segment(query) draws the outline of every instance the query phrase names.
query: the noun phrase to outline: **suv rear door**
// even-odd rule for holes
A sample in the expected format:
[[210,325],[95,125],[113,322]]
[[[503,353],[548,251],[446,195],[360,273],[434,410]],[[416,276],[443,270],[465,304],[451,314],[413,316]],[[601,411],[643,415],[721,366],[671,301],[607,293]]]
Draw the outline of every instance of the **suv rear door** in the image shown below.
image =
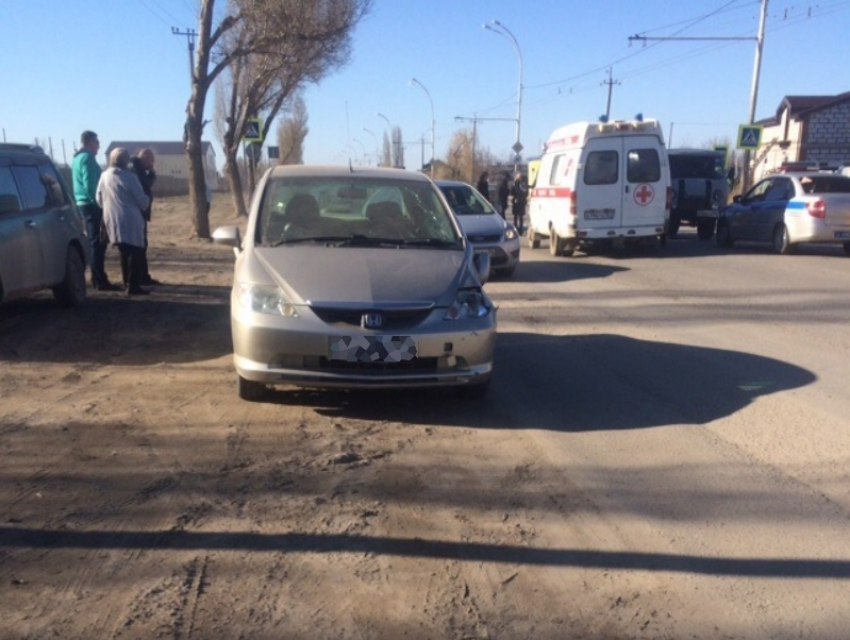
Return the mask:
[[39,266],[40,260],[31,258],[39,256],[40,250],[36,219],[25,208],[14,177],[11,163],[0,165],[0,278],[5,298],[20,292],[30,291],[39,287],[42,276]]

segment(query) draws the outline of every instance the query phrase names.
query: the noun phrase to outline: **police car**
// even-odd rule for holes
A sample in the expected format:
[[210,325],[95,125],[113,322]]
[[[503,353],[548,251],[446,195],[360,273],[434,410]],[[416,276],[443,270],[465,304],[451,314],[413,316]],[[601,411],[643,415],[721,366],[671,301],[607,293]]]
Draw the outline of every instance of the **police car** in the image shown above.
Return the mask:
[[795,246],[804,243],[839,244],[850,254],[850,177],[831,172],[812,171],[779,173],[762,179],[743,196],[735,196],[731,205],[721,211],[718,221],[716,240],[720,247],[730,247],[738,240],[770,243],[774,252],[782,254],[792,252]]

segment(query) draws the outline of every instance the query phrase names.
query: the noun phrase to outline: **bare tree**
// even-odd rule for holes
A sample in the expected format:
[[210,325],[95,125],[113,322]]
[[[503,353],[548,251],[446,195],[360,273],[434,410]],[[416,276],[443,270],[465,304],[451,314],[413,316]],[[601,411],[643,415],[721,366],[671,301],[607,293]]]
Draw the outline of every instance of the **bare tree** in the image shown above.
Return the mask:
[[238,212],[244,210],[241,182],[235,159],[248,118],[264,116],[263,137],[267,134],[271,123],[286,101],[303,83],[317,81],[349,60],[351,31],[371,7],[372,0],[229,0],[224,11],[215,12],[216,0],[201,0],[197,49],[184,134],[190,178],[189,192],[194,218],[194,231],[199,238],[210,238],[209,221],[204,205],[205,188],[203,171],[202,144],[203,131],[207,121],[203,119],[208,92],[214,81],[225,73],[229,78],[228,98],[222,101],[225,108],[224,144],[225,164]]
[[393,148],[392,153],[392,166],[398,168],[404,168],[405,165],[404,160],[404,151],[402,134],[400,126],[394,126],[392,133],[392,144]]
[[284,165],[303,164],[304,141],[309,131],[307,124],[308,117],[306,106],[300,94],[293,101],[289,114],[278,127],[277,139],[280,150],[278,164]]
[[382,143],[382,151],[380,161],[381,166],[388,167],[394,166],[393,164],[391,143],[388,135],[386,131],[384,131]]

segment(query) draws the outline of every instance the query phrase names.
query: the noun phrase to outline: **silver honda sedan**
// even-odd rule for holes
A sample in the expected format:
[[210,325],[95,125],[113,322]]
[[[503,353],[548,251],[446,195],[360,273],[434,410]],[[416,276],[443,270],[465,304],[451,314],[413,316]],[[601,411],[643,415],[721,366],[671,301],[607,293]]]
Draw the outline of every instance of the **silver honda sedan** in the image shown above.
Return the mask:
[[464,395],[481,396],[486,392],[492,370],[496,335],[496,307],[482,289],[490,268],[488,255],[473,252],[438,188],[423,174],[395,169],[362,169],[343,167],[278,166],[266,171],[255,192],[244,239],[234,225],[215,230],[214,241],[234,247],[236,257],[231,302],[231,322],[239,397],[255,401],[264,399],[270,386],[281,384],[321,388],[378,388],[456,386]]

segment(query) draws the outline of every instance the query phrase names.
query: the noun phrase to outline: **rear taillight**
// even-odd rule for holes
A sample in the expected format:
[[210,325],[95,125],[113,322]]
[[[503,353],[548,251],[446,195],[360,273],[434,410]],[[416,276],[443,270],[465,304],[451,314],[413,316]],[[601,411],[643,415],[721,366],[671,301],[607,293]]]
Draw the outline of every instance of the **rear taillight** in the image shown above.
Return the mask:
[[806,206],[808,212],[811,217],[822,219],[825,219],[826,215],[826,202],[822,200],[818,199],[807,203]]
[[575,216],[577,212],[577,193],[573,190],[570,195],[570,215]]

